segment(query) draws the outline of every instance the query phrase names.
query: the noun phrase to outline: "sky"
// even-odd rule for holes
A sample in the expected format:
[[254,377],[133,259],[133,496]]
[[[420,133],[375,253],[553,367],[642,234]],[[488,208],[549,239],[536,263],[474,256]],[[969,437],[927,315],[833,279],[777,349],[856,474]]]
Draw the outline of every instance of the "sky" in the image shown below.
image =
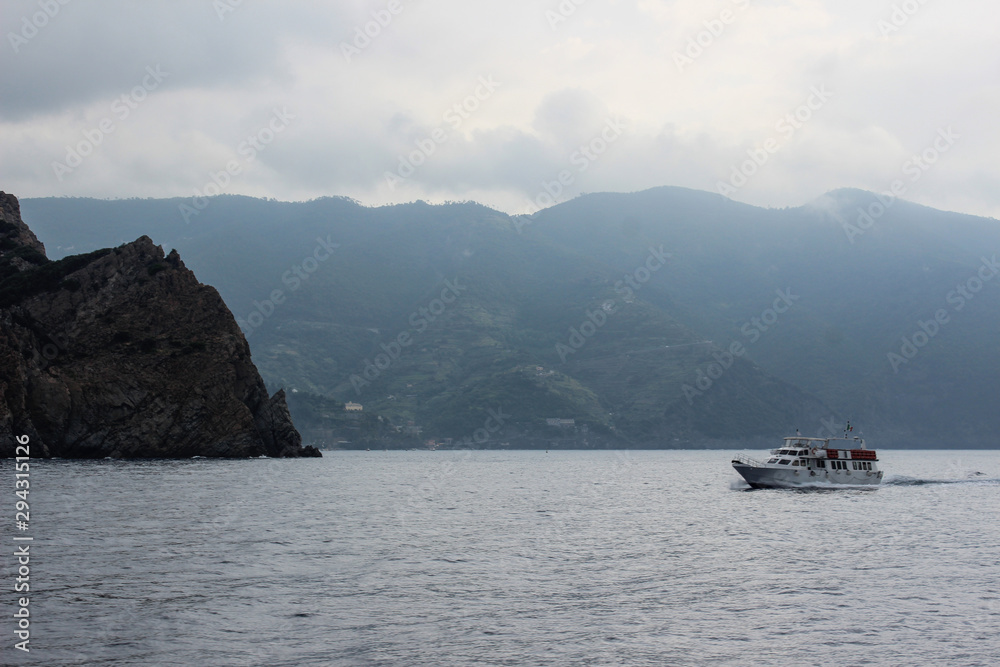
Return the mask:
[[148,1],[6,0],[0,12],[0,189],[22,196],[191,197],[224,193],[292,200],[348,195],[368,205],[413,201],[478,201],[509,213],[526,213],[587,192],[627,192],[668,185],[718,192],[741,202],[770,207],[799,206],[839,187],[896,192],[905,199],[947,210],[1000,218],[1000,43],[994,32],[995,5],[982,0],[507,0],[490,2],[463,0],[197,0]]

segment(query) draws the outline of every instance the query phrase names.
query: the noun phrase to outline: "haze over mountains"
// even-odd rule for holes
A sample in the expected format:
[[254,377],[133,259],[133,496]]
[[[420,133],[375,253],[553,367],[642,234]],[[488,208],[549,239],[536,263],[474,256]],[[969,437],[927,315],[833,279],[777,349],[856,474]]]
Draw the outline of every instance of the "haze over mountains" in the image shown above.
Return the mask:
[[[470,202],[431,206],[420,202],[374,209],[340,197],[293,204],[228,195],[207,200],[193,210],[191,200],[24,199],[23,216],[55,258],[127,242],[145,234],[168,250],[175,247],[201,280],[216,287],[248,336],[254,359],[271,391],[285,387],[296,424],[306,438],[374,442],[401,427],[414,440],[473,437],[514,446],[695,446],[792,434],[830,434],[849,417],[876,446],[995,447],[1000,354],[999,225],[997,220],[944,212],[853,190],[838,190],[802,207],[776,210],[740,204],[714,194],[676,188],[660,188],[632,194],[588,194],[527,217],[512,217]],[[342,402],[362,403],[365,417],[344,421]]]

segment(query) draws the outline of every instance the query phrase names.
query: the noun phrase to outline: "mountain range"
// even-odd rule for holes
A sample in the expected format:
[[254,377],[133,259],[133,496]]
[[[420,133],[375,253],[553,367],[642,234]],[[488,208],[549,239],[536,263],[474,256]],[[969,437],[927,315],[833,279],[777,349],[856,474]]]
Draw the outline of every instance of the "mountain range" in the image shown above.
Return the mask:
[[128,242],[146,234],[165,248],[176,248],[201,280],[216,287],[242,328],[269,391],[285,388],[294,421],[307,442],[351,447],[470,443],[480,446],[579,447],[686,447],[761,443],[799,430],[805,435],[841,433],[848,420],[877,447],[993,447],[1000,424],[994,397],[1000,394],[1000,278],[1000,224],[997,220],[941,211],[858,190],[836,190],[802,206],[782,209],[757,208],[705,192],[666,187],[641,192],[588,194],[528,216],[511,216],[471,202],[368,207],[345,197],[294,203],[227,195],[205,199],[23,199],[23,216],[55,259]]

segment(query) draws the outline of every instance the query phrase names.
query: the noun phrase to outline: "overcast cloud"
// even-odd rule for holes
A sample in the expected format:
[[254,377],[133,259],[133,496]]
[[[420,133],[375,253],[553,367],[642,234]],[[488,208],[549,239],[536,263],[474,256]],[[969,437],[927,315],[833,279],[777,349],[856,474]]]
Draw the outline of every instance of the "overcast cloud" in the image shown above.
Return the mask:
[[[1000,127],[1000,48],[994,32],[995,5],[982,0],[784,0],[678,0],[505,0],[501,3],[442,0],[303,1],[203,0],[86,3],[80,0],[5,1],[2,11],[3,44],[0,48],[0,188],[22,196],[191,196],[216,179],[224,192],[298,200],[328,195],[350,195],[367,204],[474,199],[515,214],[548,202],[548,190],[560,200],[585,192],[677,185],[713,191],[728,182],[732,199],[767,206],[798,205],[840,186],[886,191],[897,178],[907,183],[904,198],[945,209],[1000,217]],[[907,163],[924,152],[933,164]]]

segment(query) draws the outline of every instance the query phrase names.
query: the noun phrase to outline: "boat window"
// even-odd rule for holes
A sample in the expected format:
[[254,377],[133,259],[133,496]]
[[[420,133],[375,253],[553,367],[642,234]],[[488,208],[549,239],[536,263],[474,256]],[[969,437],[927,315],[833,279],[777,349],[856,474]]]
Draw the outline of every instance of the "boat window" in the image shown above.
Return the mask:
[[772,464],[778,462],[778,459],[776,458],[772,458],[768,460],[767,463]]
[[780,459],[779,464],[783,465],[787,465],[791,462],[789,460],[785,459],[786,460],[781,460]]

